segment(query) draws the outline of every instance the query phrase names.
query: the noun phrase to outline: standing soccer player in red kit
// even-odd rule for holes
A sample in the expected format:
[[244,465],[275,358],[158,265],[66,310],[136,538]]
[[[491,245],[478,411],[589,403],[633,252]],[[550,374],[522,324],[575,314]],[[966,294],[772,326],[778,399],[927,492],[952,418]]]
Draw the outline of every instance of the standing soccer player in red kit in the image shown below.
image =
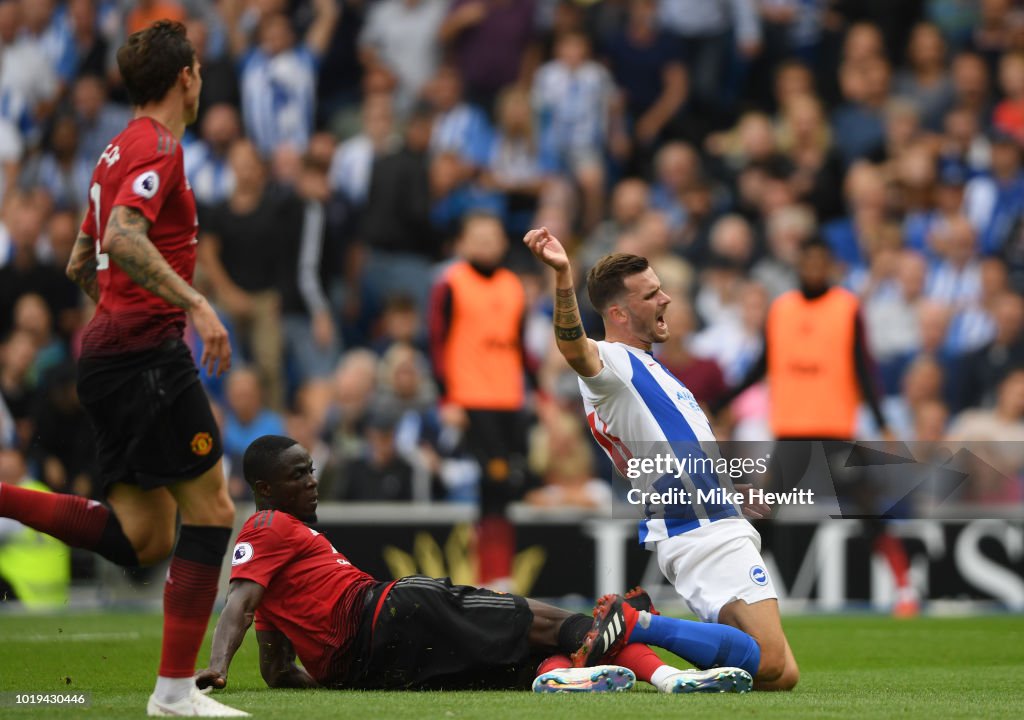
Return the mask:
[[[182,338],[187,315],[205,344],[201,364],[217,375],[229,369],[231,354],[226,331],[205,298],[190,286],[196,257],[196,203],[184,174],[180,139],[197,114],[201,84],[200,67],[182,24],[162,21],[129,37],[116,59],[136,112],[133,121],[103,150],[91,179],[89,207],[66,271],[98,305],[83,335],[77,392],[96,430],[99,471],[108,503],[0,485],[0,516],[10,517],[76,547],[87,548],[122,566],[151,565],[173,553],[164,593],[164,634],[158,679],[147,708],[149,716],[246,716],[198,692],[194,682],[195,663],[216,595],[219,570],[231,533],[235,512],[224,481],[221,440],[192,357]],[[180,511],[182,526],[175,545],[176,516]]]

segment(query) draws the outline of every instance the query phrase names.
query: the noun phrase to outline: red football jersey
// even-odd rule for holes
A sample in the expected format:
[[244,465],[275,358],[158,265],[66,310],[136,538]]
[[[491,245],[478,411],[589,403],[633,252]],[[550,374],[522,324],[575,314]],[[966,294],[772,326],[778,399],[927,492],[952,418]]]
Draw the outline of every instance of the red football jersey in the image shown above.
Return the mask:
[[95,314],[83,334],[82,356],[97,356],[143,350],[158,346],[167,338],[182,337],[185,323],[185,312],[139,286],[103,252],[102,242],[111,209],[118,205],[135,208],[150,221],[149,239],[178,274],[191,284],[195,265],[198,225],[194,196],[184,174],[183,153],[179,143],[168,129],[152,118],[142,117],[133,120],[104,150],[93,172],[89,194],[89,210],[82,223],[81,231],[96,241],[100,298]]
[[322,684],[332,679],[332,661],[339,652],[345,652],[358,630],[366,591],[376,583],[374,579],[351,564],[326,538],[291,515],[278,511],[260,511],[248,519],[237,539],[232,558],[231,580],[244,579],[256,582],[266,589],[256,613],[256,630],[278,630],[288,637],[307,672]]

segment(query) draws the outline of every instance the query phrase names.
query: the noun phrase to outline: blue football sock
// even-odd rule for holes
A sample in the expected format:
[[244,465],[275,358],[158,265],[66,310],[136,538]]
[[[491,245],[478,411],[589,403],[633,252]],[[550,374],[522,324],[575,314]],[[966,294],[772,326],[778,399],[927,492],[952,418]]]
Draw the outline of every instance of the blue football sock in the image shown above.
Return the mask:
[[760,648],[752,636],[732,626],[715,623],[706,623],[684,620],[657,615],[650,615],[650,623],[645,627],[638,621],[629,638],[630,642],[639,642],[663,648],[685,659],[701,669],[724,666],[740,667],[755,677],[760,661]]

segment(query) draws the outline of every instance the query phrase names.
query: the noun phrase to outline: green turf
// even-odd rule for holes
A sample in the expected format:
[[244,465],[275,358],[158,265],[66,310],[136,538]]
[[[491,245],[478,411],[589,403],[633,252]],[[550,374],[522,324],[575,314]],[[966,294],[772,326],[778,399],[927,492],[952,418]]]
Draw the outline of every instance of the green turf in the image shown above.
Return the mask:
[[[652,718],[887,718],[1023,718],[1024,618],[1012,616],[896,621],[885,617],[788,617],[786,629],[803,672],[799,688],[789,694],[753,693],[741,696],[664,696],[642,689],[618,695],[565,696],[507,692],[424,693],[374,693],[327,691],[271,691],[260,681],[252,632],[231,669],[230,688],[218,697],[259,717],[311,720],[318,718],[387,718],[419,720],[430,718],[533,718],[554,720],[568,717],[645,719]],[[64,717],[123,718],[142,717],[158,656],[160,624],[157,616],[136,614],[56,616],[0,616],[0,691],[46,692],[91,691],[93,704],[87,709],[0,707],[0,718]]]

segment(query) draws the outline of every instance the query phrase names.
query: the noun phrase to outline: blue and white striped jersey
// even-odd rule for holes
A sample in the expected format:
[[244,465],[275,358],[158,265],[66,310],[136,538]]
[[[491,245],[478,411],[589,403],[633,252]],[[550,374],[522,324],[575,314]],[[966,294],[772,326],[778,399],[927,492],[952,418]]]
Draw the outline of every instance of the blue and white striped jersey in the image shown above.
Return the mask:
[[[633,479],[627,475],[631,460],[650,457],[654,453],[673,453],[681,460],[680,453],[717,455],[710,423],[691,392],[650,353],[628,345],[601,341],[597,344],[604,368],[594,377],[579,377],[579,384],[589,425],[594,436],[620,473],[642,492],[665,492],[673,489],[686,491],[695,499],[698,490],[708,490],[720,486],[715,472],[683,474],[677,479],[674,474],[640,473]],[[653,542],[684,533],[720,519],[741,516],[740,509],[730,503],[725,505],[682,503],[640,521],[639,536],[640,543]]]
[[243,119],[248,134],[262,153],[268,156],[277,146],[290,144],[300,151],[305,150],[312,132],[314,121],[318,59],[303,43],[271,57],[257,47],[250,50],[241,63],[240,81]]

